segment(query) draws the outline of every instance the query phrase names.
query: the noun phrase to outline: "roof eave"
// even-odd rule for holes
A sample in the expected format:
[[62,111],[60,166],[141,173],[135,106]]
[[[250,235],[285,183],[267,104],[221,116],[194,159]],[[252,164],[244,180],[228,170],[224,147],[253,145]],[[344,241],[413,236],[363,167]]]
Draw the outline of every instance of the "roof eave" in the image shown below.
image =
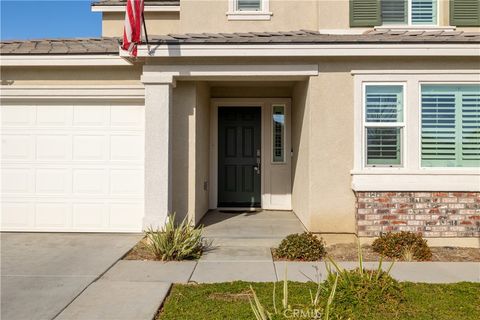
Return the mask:
[[[307,44],[292,43],[288,44],[238,44],[234,45],[230,44],[160,44],[140,45],[138,48],[138,57],[258,57],[311,57],[334,56],[349,57],[367,56],[371,57],[388,56],[477,56],[480,51],[480,43],[428,43],[416,44],[412,43],[388,44],[340,44],[336,43],[330,44]],[[128,52],[120,50],[119,56],[130,59]]]
[[0,61],[0,66],[5,67],[24,67],[47,66],[128,66],[132,65],[131,61],[124,59],[117,54],[104,54],[100,55],[94,54],[83,54],[57,55],[47,54],[45,55],[2,55]]

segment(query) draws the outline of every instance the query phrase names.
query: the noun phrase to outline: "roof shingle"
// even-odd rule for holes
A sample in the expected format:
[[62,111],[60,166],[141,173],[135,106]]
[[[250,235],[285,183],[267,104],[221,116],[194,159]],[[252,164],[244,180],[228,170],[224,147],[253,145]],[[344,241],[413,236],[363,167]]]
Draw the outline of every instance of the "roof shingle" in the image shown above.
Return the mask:
[[62,39],[51,39],[29,40],[21,40],[1,41],[0,54],[5,55],[30,55],[67,54],[118,54],[119,50],[120,38],[105,38],[84,38]]
[[[277,32],[253,32],[231,33],[200,33],[172,34],[156,36],[150,36],[150,43],[155,44],[272,44],[370,44],[374,43],[383,44],[403,44],[407,43],[418,44],[442,44],[447,43],[452,44],[480,44],[480,32],[425,31],[371,30],[362,34],[352,35],[322,34],[318,32],[302,30],[303,31]],[[118,54],[120,38],[102,38],[51,39],[17,41],[4,41],[0,43],[0,55],[25,55],[70,54]]]

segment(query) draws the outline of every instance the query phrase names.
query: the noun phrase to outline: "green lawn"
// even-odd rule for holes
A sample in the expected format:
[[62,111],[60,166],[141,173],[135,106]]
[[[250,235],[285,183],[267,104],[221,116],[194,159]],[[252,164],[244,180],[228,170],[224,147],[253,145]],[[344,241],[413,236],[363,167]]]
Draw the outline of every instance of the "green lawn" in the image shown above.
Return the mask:
[[[262,283],[233,282],[229,283],[193,285],[174,285],[159,315],[159,319],[163,320],[192,319],[204,319],[213,320],[217,319],[230,320],[254,319],[248,299],[250,295],[249,285],[251,284],[257,293],[258,297],[268,310],[273,310],[272,295],[273,283]],[[405,299],[399,307],[396,313],[387,315],[382,312],[382,306],[369,306],[361,310],[369,310],[368,314],[358,313],[355,319],[381,320],[406,319],[439,320],[480,319],[480,283],[432,284],[403,283]],[[309,289],[315,292],[316,285],[312,283],[303,283],[289,282],[289,301],[291,305],[307,303],[310,299]],[[281,305],[282,291],[282,283],[278,283],[276,287],[277,305]],[[338,315],[333,315],[330,319],[345,319]],[[286,319],[282,315],[274,319]],[[287,319],[301,319],[291,317]]]

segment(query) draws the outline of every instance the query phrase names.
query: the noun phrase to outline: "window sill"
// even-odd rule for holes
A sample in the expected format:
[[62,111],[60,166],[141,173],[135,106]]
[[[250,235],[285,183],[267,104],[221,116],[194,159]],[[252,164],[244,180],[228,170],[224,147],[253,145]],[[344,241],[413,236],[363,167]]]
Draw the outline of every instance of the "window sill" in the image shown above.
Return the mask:
[[448,168],[440,169],[411,170],[387,168],[375,168],[380,170],[376,171],[367,169],[359,171],[354,170],[351,172],[352,178],[352,189],[355,191],[476,191],[480,191],[480,170],[473,168],[457,168],[457,170]]
[[271,20],[271,16],[274,14],[271,12],[256,12],[258,11],[248,12],[244,11],[242,12],[228,12],[226,13],[228,20],[238,21],[239,20]]
[[439,26],[429,25],[425,26],[417,25],[384,25],[380,26],[373,27],[376,31],[387,30],[403,31],[401,30],[409,31],[453,31],[457,28],[454,26]]

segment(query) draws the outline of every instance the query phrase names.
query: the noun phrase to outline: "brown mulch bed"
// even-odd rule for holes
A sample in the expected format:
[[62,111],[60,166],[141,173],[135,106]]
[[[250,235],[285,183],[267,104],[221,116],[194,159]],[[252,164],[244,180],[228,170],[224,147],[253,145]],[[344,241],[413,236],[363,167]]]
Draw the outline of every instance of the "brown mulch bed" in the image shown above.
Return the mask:
[[130,250],[123,259],[126,260],[157,260],[155,256],[149,251],[145,243],[146,239],[144,238],[135,245],[135,247]]
[[[445,247],[444,247],[431,247],[432,255],[432,261],[453,262],[480,262],[480,249],[476,248]],[[326,246],[327,254],[332,257],[336,261],[358,261],[358,250],[356,244],[336,244],[334,245]],[[362,248],[363,261],[379,261],[380,255],[374,252],[370,245],[363,245]],[[285,260],[275,257],[273,249],[272,253],[276,260],[279,261]],[[384,258],[384,261],[388,261],[392,259]]]
[[[432,255],[432,261],[455,262],[480,262],[480,249],[476,248],[444,247],[431,247]],[[357,261],[358,257],[357,244],[334,244],[326,247],[328,255],[332,257],[336,261]],[[143,239],[135,245],[136,246],[129,251],[123,259],[126,260],[157,260],[155,256],[149,251],[145,244],[145,239]],[[363,245],[362,247],[363,261],[379,261],[380,255],[374,252],[370,245]],[[279,261],[286,260],[276,257],[272,248],[272,255],[274,256],[274,260]],[[389,261],[390,259],[384,257],[384,261]]]

